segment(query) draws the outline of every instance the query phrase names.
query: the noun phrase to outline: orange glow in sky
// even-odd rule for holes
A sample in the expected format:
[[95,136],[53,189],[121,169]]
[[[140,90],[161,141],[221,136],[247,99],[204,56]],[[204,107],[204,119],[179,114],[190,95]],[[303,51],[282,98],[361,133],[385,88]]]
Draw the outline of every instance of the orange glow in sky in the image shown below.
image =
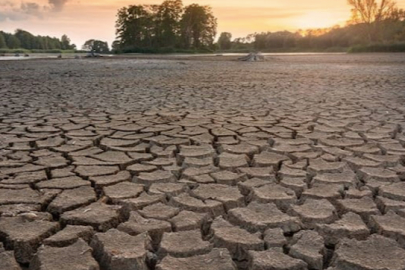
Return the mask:
[[323,28],[330,27],[334,25],[339,24],[343,22],[343,17],[342,19],[337,16],[338,15],[332,16],[335,14],[331,14],[328,12],[322,11],[318,12],[314,11],[309,11],[304,14],[293,19],[292,20],[292,21],[297,27],[305,29],[310,28]]
[[[0,0],[0,30],[13,33],[18,27],[38,35],[47,35],[59,37],[63,34],[67,34],[76,45],[80,48],[87,39],[99,39],[111,43],[115,37],[115,24],[117,9],[132,4],[159,4],[164,0],[106,0],[96,1],[74,0]],[[338,24],[344,25],[350,16],[350,8],[345,0],[287,0],[281,1],[259,0],[182,0],[185,5],[193,3],[212,6],[215,15],[218,19],[218,32],[231,32],[234,37],[242,37],[255,32],[287,30],[294,31],[299,29],[331,27]],[[405,0],[397,0],[398,6],[405,9]]]

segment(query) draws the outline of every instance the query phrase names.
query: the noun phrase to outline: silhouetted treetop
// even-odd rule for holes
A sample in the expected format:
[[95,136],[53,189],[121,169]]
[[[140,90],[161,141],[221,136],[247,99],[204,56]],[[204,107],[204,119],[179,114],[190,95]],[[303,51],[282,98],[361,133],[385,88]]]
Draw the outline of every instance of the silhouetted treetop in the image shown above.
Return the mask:
[[150,51],[160,49],[191,49],[212,48],[216,34],[217,22],[210,7],[194,4],[184,7],[181,0],[166,0],[160,5],[131,5],[118,10],[116,25],[116,40],[114,43],[114,49],[128,51]]

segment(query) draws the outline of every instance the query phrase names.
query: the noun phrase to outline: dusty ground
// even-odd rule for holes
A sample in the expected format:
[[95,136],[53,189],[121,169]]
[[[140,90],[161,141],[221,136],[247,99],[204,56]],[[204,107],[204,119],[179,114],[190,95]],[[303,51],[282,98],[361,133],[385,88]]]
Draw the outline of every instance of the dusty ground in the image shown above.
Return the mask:
[[292,270],[321,269],[401,270],[405,269],[405,61],[405,54],[276,56],[263,63],[244,63],[225,58],[160,57],[153,59],[39,60],[0,63],[0,269],[110,269],[209,270],[260,269]]

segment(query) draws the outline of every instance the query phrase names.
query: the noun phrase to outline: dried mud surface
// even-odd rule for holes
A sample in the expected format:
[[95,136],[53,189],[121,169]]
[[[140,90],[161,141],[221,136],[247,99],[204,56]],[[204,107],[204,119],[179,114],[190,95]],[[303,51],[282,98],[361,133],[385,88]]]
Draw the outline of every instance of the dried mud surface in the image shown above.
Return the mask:
[[100,270],[155,269],[163,270],[210,269],[214,270],[259,269],[293,270],[318,269],[405,270],[405,54],[366,54],[362,55],[312,55],[268,57],[265,63],[240,63],[229,59],[179,57],[60,60],[2,61],[0,67],[0,269],[67,269]]

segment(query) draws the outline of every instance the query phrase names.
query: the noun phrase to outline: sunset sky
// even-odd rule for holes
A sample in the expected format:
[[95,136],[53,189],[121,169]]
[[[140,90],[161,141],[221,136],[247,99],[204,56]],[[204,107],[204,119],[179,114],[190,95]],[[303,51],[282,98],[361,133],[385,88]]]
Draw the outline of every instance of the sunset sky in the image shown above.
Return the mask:
[[[63,34],[67,34],[76,45],[80,48],[86,40],[92,38],[107,41],[111,44],[115,37],[115,24],[117,9],[132,4],[159,4],[163,0],[106,0],[96,1],[74,0],[0,0],[0,31],[13,32],[18,28],[29,31],[36,35],[47,35],[59,37]],[[350,16],[350,8],[345,0],[287,0],[281,1],[259,0],[182,0],[185,5],[193,3],[212,6],[215,15],[218,19],[218,33],[225,31],[233,33],[233,37],[241,37],[254,32],[285,30],[295,31],[299,29],[325,27],[329,27],[338,24],[343,25]],[[397,0],[398,6],[405,8],[405,0]]]

